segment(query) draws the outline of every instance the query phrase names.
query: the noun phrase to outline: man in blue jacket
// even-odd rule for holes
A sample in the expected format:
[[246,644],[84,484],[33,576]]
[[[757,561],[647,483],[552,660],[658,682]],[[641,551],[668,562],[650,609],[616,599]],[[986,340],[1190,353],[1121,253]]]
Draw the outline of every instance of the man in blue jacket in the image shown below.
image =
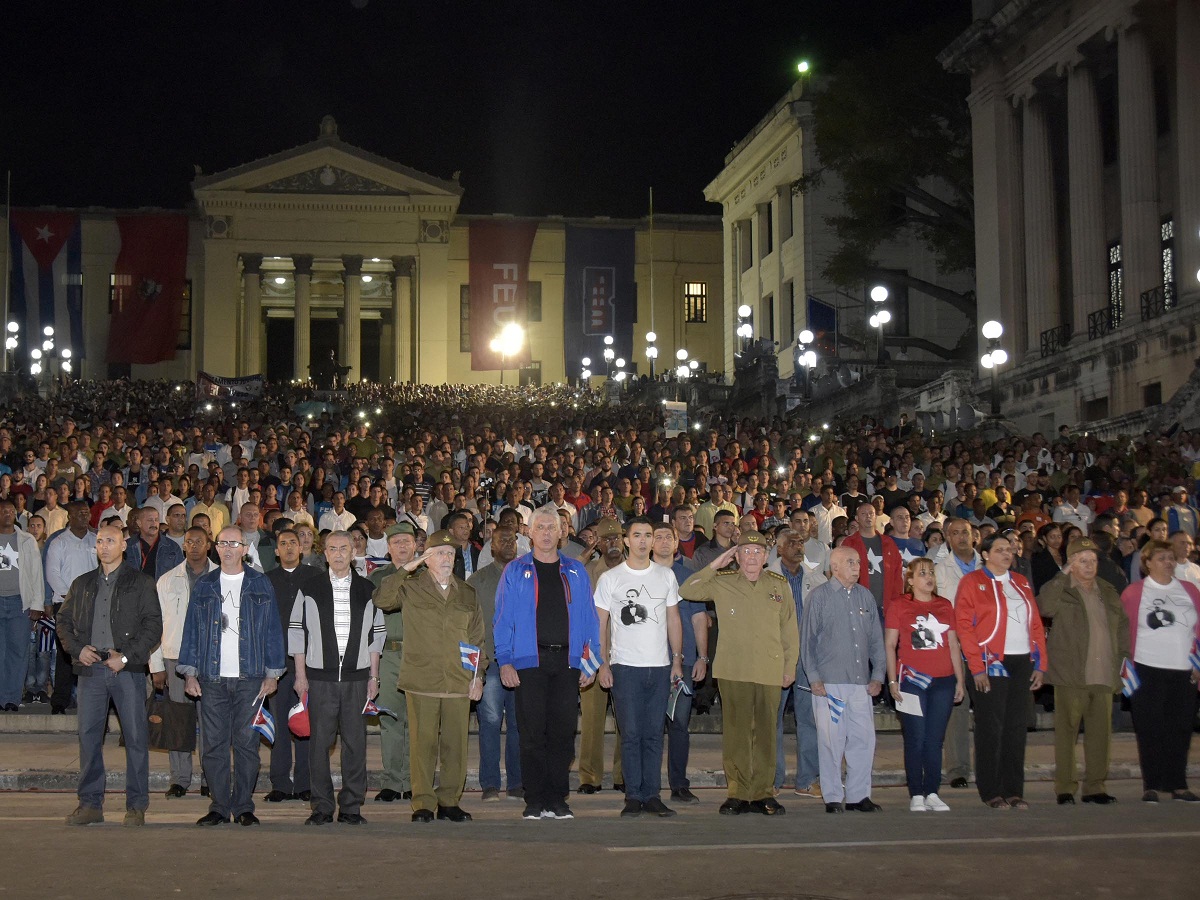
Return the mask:
[[[220,532],[216,544],[221,568],[198,578],[186,614],[177,672],[186,678],[185,691],[189,696],[203,699],[201,706],[202,761],[211,796],[210,811],[196,823],[201,826],[225,825],[233,818],[241,826],[260,824],[254,813],[253,793],[259,773],[259,732],[251,728],[261,699],[276,692],[279,677],[285,673],[285,644],[273,586],[267,576],[244,564],[245,542],[240,528],[231,525]],[[231,785],[230,747],[236,757]],[[287,724],[278,721],[276,728],[285,728]]]
[[515,692],[526,805],[523,818],[569,819],[574,817],[566,801],[569,791],[569,769],[573,757],[580,688],[589,685],[594,678],[579,671],[585,646],[594,657],[600,652],[599,625],[589,579],[582,563],[559,553],[560,519],[553,507],[541,507],[530,516],[529,530],[534,550],[512,561],[504,570],[497,593],[493,635],[502,684]]

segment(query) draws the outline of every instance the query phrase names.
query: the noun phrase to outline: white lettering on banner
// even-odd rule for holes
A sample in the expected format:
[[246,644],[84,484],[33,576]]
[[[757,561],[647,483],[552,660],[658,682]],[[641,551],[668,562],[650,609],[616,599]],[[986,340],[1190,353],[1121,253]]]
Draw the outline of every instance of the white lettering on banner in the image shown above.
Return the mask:
[[493,264],[493,269],[499,273],[500,280],[493,285],[493,322],[499,324],[503,324],[512,321],[516,318],[516,297],[519,268],[518,264],[508,263]]

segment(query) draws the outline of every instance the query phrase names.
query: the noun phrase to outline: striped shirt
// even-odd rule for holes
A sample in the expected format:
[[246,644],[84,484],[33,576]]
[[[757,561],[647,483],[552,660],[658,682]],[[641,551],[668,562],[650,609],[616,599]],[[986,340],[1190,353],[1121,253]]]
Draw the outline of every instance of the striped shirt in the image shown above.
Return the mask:
[[350,605],[350,591],[352,576],[348,574],[345,578],[338,578],[330,572],[334,604],[333,610],[334,614],[333,624],[338,643],[339,656],[345,656],[349,638],[351,614]]

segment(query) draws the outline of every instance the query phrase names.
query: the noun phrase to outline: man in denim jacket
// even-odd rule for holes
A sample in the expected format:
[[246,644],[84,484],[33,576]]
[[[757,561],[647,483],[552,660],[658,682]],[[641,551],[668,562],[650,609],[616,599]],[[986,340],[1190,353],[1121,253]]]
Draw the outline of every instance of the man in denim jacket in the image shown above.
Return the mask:
[[[261,698],[274,693],[285,668],[285,646],[274,590],[267,576],[244,564],[245,544],[240,527],[223,528],[216,543],[221,568],[197,579],[186,615],[177,672],[185,677],[187,695],[202,699],[202,763],[211,793],[210,811],[196,823],[202,826],[226,825],[232,818],[244,827],[258,824],[252,797],[259,771],[259,733],[251,727]],[[231,786],[230,747],[236,758]]]

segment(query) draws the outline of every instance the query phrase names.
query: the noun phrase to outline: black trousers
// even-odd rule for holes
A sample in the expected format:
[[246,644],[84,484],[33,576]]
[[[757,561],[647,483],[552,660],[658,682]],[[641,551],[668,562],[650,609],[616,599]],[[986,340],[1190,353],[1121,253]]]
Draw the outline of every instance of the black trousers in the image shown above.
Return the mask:
[[567,650],[550,651],[542,649],[539,667],[519,669],[520,685],[514,692],[519,733],[522,776],[526,804],[545,809],[552,803],[565,802],[569,793],[569,769],[574,756],[579,700],[579,670],[569,667]]
[[1009,655],[1002,660],[1009,676],[989,678],[990,691],[984,694],[976,689],[973,678],[969,678],[967,682],[975,712],[974,740],[976,760],[976,784],[981,799],[1023,797],[1025,751],[1026,747],[1030,685],[1033,669],[1031,655]]
[[295,676],[294,668],[290,667],[279,680],[276,694],[268,699],[268,706],[275,719],[276,727],[276,739],[271,747],[270,777],[272,789],[287,793],[300,793],[309,790],[310,777],[308,757],[309,738],[297,738],[287,726],[288,713],[298,700],[294,690]]
[[1167,792],[1187,789],[1186,769],[1198,694],[1187,670],[1168,670],[1137,663],[1136,668],[1141,684],[1130,700],[1144,789]]
[[[71,658],[64,648],[61,641],[56,638],[55,642],[56,650],[56,656],[51,703],[52,709],[66,709],[70,703],[73,689],[76,682],[76,677],[73,671]],[[54,604],[54,611],[56,616],[62,604]]]

